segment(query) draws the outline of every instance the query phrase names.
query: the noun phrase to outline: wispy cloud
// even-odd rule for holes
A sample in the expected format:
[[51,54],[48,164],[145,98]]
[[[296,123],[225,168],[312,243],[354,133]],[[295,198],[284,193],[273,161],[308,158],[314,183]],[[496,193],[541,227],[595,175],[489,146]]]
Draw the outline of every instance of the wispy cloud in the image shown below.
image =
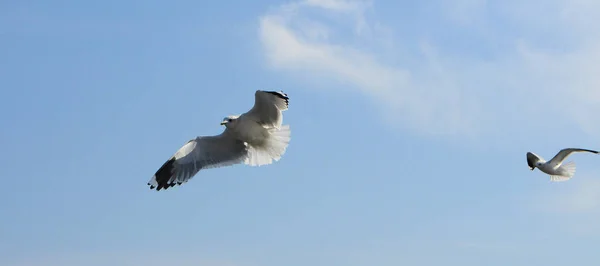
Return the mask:
[[[591,27],[575,14],[582,12],[587,15],[600,14],[600,6],[589,1],[552,1],[543,11],[538,11],[539,5],[523,4],[518,1],[494,2],[479,0],[463,0],[449,8],[439,8],[435,23],[414,23],[414,27],[420,27],[416,34],[409,34],[385,25],[374,18],[376,2],[324,0],[306,0],[283,5],[260,17],[259,34],[268,64],[276,70],[298,75],[302,73],[324,82],[335,82],[351,91],[368,96],[378,102],[385,119],[395,119],[402,127],[428,134],[451,134],[468,136],[498,134],[498,128],[502,128],[503,134],[512,134],[518,137],[524,129],[552,130],[574,125],[591,134],[600,133],[600,126],[595,116],[600,110],[600,73],[594,65],[600,58],[600,40],[597,29]],[[460,49],[451,47],[429,32],[436,32],[436,27],[472,43],[471,47]],[[477,29],[468,35],[459,34],[465,30]],[[546,35],[533,34],[537,32],[553,32]],[[413,23],[409,20],[400,18],[402,23]]]
[[[343,43],[336,43],[329,37],[334,29],[302,14],[307,7],[320,8],[332,13],[351,11],[354,15],[353,27],[356,36],[360,36],[363,31],[376,28],[370,23],[362,23],[364,9],[369,5],[351,5],[346,1],[319,1],[313,0],[294,5],[288,5],[277,12],[262,17],[260,21],[260,35],[269,62],[276,68],[291,71],[308,71],[319,77],[331,78],[384,102],[387,113],[407,113],[417,109],[416,116],[405,117],[414,123],[431,126],[440,125],[437,130],[456,130],[462,123],[460,113],[460,96],[458,91],[451,92],[452,84],[445,84],[446,90],[436,94],[429,93],[433,87],[442,86],[443,81],[422,82],[414,85],[415,80],[412,73],[407,69],[391,66],[380,61],[377,54],[370,53]],[[424,43],[422,52],[429,57],[430,64],[436,64],[433,49]],[[438,65],[437,74],[442,76],[444,70]]]

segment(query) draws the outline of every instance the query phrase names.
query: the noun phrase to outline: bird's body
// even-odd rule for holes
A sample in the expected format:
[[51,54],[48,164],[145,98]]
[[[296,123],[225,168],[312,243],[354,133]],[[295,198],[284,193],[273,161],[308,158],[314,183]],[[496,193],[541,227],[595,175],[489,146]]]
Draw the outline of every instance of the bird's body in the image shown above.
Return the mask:
[[567,163],[558,165],[547,163],[540,164],[537,168],[541,171],[549,175],[551,181],[565,181],[569,179],[574,176],[576,168],[574,162],[569,162]]
[[258,122],[251,119],[239,119],[235,128],[229,128],[225,129],[242,141],[253,144],[253,146],[259,147],[263,145],[266,139],[268,139],[270,135],[269,128],[267,128],[258,123]]
[[288,125],[282,125],[282,112],[288,109],[289,99],[285,93],[281,92],[257,90],[255,94],[255,104],[251,110],[239,116],[234,115],[225,117],[221,124],[227,128],[219,135],[196,137],[185,144],[168,160],[158,170],[148,183],[151,189],[160,190],[185,183],[202,169],[213,168],[242,163],[252,166],[266,165],[279,160],[285,152],[289,144],[291,132]]
[[571,154],[575,152],[588,152],[598,154],[599,152],[594,150],[575,148],[567,148],[560,151],[549,161],[544,160],[542,157],[534,153],[530,152],[527,153],[527,161],[528,165],[532,171],[536,168],[550,176],[550,180],[556,182],[562,181],[566,181],[570,179],[574,176],[576,169],[576,164],[573,162],[563,163],[564,160]]

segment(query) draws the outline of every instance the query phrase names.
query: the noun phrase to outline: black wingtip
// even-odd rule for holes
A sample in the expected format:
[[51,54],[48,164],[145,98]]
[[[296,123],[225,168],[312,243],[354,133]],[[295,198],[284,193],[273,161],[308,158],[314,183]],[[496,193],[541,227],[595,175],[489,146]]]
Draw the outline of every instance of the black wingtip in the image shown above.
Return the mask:
[[527,157],[526,155],[527,161],[527,163],[530,169],[533,170],[535,168],[535,164],[534,162],[536,158],[536,156],[532,153],[531,152],[527,152]]
[[596,154],[599,154],[599,151],[587,149],[582,149],[582,150]]
[[282,91],[263,91],[265,92],[276,96],[284,100],[286,104],[286,107],[289,107],[289,98],[287,94]]
[[180,182],[174,183],[168,183],[172,175],[174,167],[175,158],[172,158],[167,161],[159,168],[155,174],[155,179],[157,184],[158,185],[154,186],[149,183],[147,184],[149,185],[151,190],[157,189],[156,190],[156,191],[160,191],[161,189],[165,189],[165,190],[176,185],[180,185],[181,183]]

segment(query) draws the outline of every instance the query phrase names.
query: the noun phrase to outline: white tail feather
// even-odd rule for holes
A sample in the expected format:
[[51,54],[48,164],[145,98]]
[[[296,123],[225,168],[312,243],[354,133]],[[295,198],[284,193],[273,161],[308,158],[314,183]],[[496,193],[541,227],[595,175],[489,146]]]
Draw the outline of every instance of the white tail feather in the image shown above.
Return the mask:
[[569,162],[567,163],[566,163],[561,166],[562,167],[569,177],[573,177],[576,171],[576,166],[575,162]]
[[550,181],[555,182],[563,182],[568,180],[572,178],[567,176],[562,176],[552,175],[550,177]]
[[563,171],[562,170],[563,174],[561,175],[552,175],[550,176],[550,180],[554,182],[561,182],[566,181],[570,179],[574,176],[576,169],[576,164],[573,162],[569,162],[560,166],[560,167]]
[[245,164],[252,166],[258,166],[270,164],[274,161],[278,161],[282,157],[286,150],[288,146],[291,139],[291,131],[288,125],[283,125],[278,129],[276,128],[270,129],[270,136],[266,139],[265,144],[258,147],[250,146],[248,152],[248,156],[245,161]]

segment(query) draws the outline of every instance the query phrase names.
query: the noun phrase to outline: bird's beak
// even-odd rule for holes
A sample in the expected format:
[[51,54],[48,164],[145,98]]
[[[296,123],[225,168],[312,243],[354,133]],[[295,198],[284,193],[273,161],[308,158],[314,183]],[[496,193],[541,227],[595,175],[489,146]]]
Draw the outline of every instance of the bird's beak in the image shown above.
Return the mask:
[[220,125],[224,125],[228,123],[225,121],[224,121],[220,123]]

